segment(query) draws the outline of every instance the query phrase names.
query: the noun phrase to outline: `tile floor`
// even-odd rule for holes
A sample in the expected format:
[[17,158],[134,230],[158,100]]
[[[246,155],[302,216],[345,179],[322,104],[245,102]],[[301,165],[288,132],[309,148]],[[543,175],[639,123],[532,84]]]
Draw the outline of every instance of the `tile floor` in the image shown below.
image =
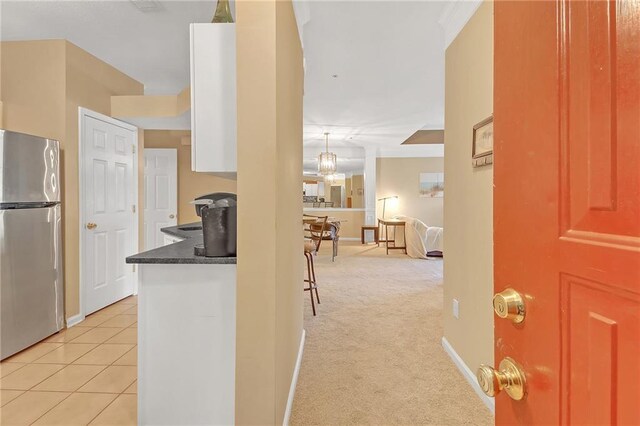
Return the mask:
[[69,329],[64,330],[0,363],[0,425],[136,425],[137,418],[137,297],[132,295],[89,316],[81,323]]

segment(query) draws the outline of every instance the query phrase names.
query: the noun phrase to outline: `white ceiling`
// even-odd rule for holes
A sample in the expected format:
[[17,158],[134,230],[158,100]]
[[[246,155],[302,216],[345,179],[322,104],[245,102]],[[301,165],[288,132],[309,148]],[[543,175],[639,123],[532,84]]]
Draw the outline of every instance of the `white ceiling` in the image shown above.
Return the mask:
[[176,94],[189,85],[189,23],[210,22],[215,8],[216,0],[198,1],[157,1],[158,10],[145,13],[136,8],[131,1],[19,1],[1,0],[0,38],[7,40],[66,39],[115,67],[131,77],[143,83],[147,94]]
[[[361,174],[364,172],[365,160],[365,150],[361,147],[330,146],[330,150],[337,155],[337,173],[356,173]],[[318,156],[326,147],[305,146],[303,156],[303,171],[306,173],[317,173],[318,161]]]
[[[330,147],[374,147],[378,149],[402,149],[399,144],[418,129],[442,129],[444,122],[444,60],[445,40],[444,31],[438,20],[447,6],[447,2],[431,1],[367,1],[295,0],[296,12],[302,32],[305,57],[304,148],[323,146],[323,132],[331,132]],[[145,94],[176,94],[189,84],[189,22],[210,22],[217,1],[156,1],[159,10],[143,13],[130,1],[21,1],[1,0],[0,33],[1,40],[50,39],[66,39],[112,65],[145,85]]]
[[438,21],[447,3],[427,1],[309,1],[297,6],[296,11],[299,21],[303,15],[302,34],[305,58],[304,139],[305,147],[323,145],[323,132],[331,131],[330,146],[361,146],[390,147],[397,146],[418,129],[442,129],[444,124],[444,54],[445,48],[444,31]]

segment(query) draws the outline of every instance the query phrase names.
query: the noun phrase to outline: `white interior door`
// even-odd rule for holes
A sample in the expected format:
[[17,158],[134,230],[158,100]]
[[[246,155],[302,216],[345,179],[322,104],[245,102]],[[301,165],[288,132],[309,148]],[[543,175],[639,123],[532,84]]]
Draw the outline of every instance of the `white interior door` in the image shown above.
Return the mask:
[[177,225],[177,149],[144,149],[144,188],[145,194],[144,219],[145,241],[145,251],[165,245],[164,236],[160,228]]
[[135,277],[133,265],[127,265],[124,259],[138,251],[138,232],[136,207],[137,201],[137,129],[127,124],[111,118],[85,110],[80,110],[81,130],[80,170],[81,178],[81,248],[82,258],[81,285],[84,293],[83,310],[85,315],[93,312],[132,294],[135,286]]

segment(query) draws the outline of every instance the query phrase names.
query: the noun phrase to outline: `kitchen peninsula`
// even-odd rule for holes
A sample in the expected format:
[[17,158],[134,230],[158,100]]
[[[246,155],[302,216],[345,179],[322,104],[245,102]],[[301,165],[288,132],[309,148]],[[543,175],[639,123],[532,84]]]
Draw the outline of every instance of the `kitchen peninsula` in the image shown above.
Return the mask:
[[[318,152],[314,148],[305,148],[305,153],[302,192],[303,214],[318,216],[327,216],[340,222],[340,241],[360,241],[361,227],[365,224],[367,211],[365,207],[365,183],[372,184],[375,188],[375,182],[372,178],[365,181],[364,171],[365,155],[363,148],[341,148],[338,155],[342,169],[332,175],[324,176],[316,172]],[[371,211],[370,224],[375,223],[375,213]]]
[[194,246],[202,243],[202,231],[197,223],[161,229],[167,234],[184,240],[129,257],[126,263],[138,265],[138,424],[233,424],[235,419],[235,357],[236,335],[236,257],[203,257],[194,255]]
[[316,208],[306,207],[302,209],[304,214],[319,216],[328,216],[337,219],[341,222],[340,233],[341,240],[350,241],[359,241],[360,239],[361,226],[365,223],[365,209],[361,208]]

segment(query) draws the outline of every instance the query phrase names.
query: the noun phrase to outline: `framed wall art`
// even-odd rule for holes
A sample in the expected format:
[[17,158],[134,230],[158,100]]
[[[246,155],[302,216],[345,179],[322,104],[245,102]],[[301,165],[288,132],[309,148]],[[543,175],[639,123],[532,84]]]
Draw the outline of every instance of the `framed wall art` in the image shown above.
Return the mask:
[[419,197],[442,198],[444,194],[444,173],[420,173],[419,178],[420,181],[419,186]]
[[490,117],[480,122],[473,127],[472,158],[472,163],[473,167],[479,167],[492,164],[493,162],[493,116]]

